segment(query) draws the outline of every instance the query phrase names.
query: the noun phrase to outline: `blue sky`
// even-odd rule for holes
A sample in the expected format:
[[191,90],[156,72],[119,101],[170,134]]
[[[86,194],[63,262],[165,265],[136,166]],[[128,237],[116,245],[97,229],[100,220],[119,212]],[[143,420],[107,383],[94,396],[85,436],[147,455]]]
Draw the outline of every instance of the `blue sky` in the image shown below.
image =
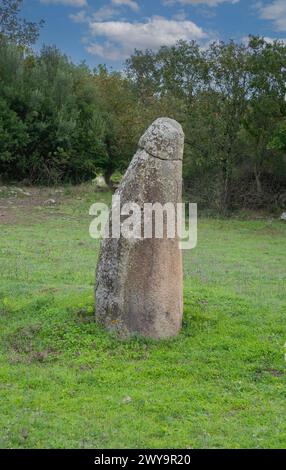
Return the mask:
[[286,0],[125,0],[24,0],[23,15],[28,19],[36,21],[42,18],[46,21],[36,48],[40,48],[42,44],[55,44],[76,63],[84,60],[92,67],[104,63],[116,69],[121,68],[124,61],[135,48],[142,49],[148,48],[157,49],[163,44],[171,45],[179,39],[196,40],[203,46],[209,42],[218,39],[227,40],[231,38],[237,41],[241,41],[250,34],[260,34],[271,40],[275,38],[286,39]]

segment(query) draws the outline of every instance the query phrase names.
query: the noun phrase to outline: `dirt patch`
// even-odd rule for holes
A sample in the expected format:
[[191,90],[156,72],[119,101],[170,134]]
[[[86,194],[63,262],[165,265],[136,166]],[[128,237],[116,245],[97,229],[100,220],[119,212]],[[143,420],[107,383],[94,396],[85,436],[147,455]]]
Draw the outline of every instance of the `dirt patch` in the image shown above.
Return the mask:
[[56,212],[64,196],[64,188],[45,188],[18,186],[0,186],[0,224],[24,224],[22,225],[36,223],[52,215]]
[[18,328],[15,332],[11,334],[7,337],[7,345],[9,349],[19,354],[24,353],[28,353],[32,351],[33,345],[33,340],[34,338],[40,330],[41,326],[37,324]]
[[280,370],[272,369],[265,369],[266,373],[267,372],[271,375],[275,377],[280,377],[284,375],[284,372]]
[[41,326],[39,324],[36,324],[20,328],[19,328],[13,333],[8,336],[6,342],[7,348],[10,353],[10,363],[14,364],[19,363],[47,362],[55,359],[59,354],[56,350],[50,347],[42,350],[37,349],[35,346],[34,341],[41,330]]

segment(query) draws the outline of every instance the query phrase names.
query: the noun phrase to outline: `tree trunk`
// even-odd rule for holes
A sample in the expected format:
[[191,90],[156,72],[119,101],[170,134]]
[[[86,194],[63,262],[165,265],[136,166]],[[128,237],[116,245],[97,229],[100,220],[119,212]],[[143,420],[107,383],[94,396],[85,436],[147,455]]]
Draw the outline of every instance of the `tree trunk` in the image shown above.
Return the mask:
[[222,173],[222,184],[221,207],[221,211],[223,215],[227,215],[229,210],[230,200],[230,188],[231,172],[227,160],[225,160],[223,164]]
[[106,182],[109,187],[111,187],[111,177],[113,173],[113,169],[111,168],[107,168],[104,173],[104,177]]
[[260,197],[261,196],[263,192],[262,187],[262,185],[260,177],[261,174],[260,173],[257,169],[257,167],[255,164],[254,170],[254,174],[256,183],[256,187],[257,193]]

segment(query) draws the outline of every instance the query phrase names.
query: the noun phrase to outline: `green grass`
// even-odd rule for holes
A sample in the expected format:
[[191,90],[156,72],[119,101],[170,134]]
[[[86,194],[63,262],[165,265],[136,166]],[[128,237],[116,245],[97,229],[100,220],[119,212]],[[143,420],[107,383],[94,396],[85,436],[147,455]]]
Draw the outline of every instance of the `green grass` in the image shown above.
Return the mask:
[[[93,288],[99,243],[89,237],[88,204],[103,197],[70,189],[65,192],[61,205],[53,209],[34,207],[25,217],[15,208],[15,222],[1,226],[0,243],[0,326],[1,346],[0,369],[0,448],[125,448],[129,447],[194,448],[286,448],[285,401],[286,397],[284,347],[286,340],[285,246],[286,225],[280,222],[265,220],[226,220],[204,219],[199,221],[198,248],[184,254],[185,281],[184,288],[184,325],[181,333],[176,339],[159,342],[139,339],[121,341],[108,334],[95,324],[93,314]],[[17,212],[22,223],[17,223]]]

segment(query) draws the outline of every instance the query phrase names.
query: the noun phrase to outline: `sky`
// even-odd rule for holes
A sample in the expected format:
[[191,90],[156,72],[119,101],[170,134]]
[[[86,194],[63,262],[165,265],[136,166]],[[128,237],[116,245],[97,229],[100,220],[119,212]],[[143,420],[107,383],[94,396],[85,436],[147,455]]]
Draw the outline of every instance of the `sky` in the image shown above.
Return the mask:
[[127,0],[23,0],[22,16],[31,21],[46,20],[35,49],[39,50],[43,44],[56,46],[76,63],[84,60],[92,68],[101,63],[115,69],[121,69],[127,57],[131,55],[135,48],[143,50],[147,48],[156,50],[162,45],[173,45],[180,39],[199,41],[202,47],[215,40],[226,40],[245,41],[249,34],[264,36],[269,40],[286,38],[286,0]]

